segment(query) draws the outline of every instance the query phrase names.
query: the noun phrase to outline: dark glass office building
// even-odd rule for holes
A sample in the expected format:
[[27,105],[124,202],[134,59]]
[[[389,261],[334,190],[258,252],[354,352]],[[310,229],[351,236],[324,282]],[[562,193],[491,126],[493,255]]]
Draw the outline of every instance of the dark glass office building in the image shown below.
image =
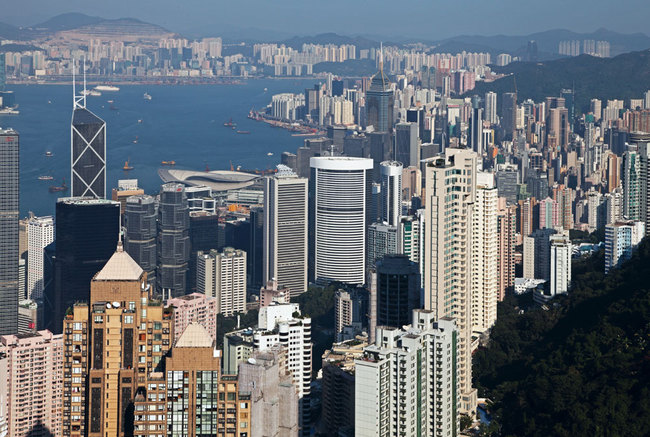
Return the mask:
[[19,135],[14,129],[0,129],[0,264],[0,335],[13,334],[18,334],[18,302],[19,286],[18,282],[19,236]]
[[92,278],[106,263],[116,250],[120,224],[120,202],[87,197],[85,198],[60,198],[56,205],[56,253],[54,261],[54,279],[52,285],[45,290],[45,327],[55,333],[61,333],[63,318],[67,309],[73,306],[75,302],[88,302],[90,295],[90,283]]
[[366,92],[367,126],[373,126],[375,131],[380,132],[389,132],[392,128],[393,118],[394,96],[388,77],[383,73],[383,67],[380,62],[380,70],[372,77],[370,87]]
[[157,275],[156,286],[157,292],[166,298],[171,297],[179,297],[185,295],[187,290],[187,279],[190,250],[189,227],[189,209],[184,184],[169,183],[162,185],[158,213]]
[[84,107],[76,107],[73,112],[71,130],[71,196],[76,197],[84,197],[105,198],[106,176],[106,125],[104,121]]
[[157,212],[154,197],[147,195],[137,195],[127,198],[124,218],[125,218],[124,250],[134,259],[143,270],[147,272],[147,281],[155,288],[155,284],[157,260],[156,242],[157,230]]
[[189,233],[191,249],[189,261],[188,287],[191,292],[196,291],[197,257],[197,253],[200,251],[208,253],[213,249],[219,249],[219,217],[217,213],[205,211],[190,211]]
[[418,265],[404,255],[388,255],[376,262],[377,310],[377,326],[390,326],[400,328],[404,325],[411,323],[412,310],[420,307],[420,277]]

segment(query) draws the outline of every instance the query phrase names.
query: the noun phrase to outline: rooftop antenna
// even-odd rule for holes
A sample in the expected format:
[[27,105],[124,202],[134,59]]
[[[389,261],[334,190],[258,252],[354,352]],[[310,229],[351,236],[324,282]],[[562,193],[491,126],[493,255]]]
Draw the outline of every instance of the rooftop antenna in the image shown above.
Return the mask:
[[86,98],[87,94],[86,87],[86,67],[85,60],[86,62],[86,58],[84,55],[83,62],[83,106],[85,109],[86,105]]
[[[73,86],[73,109],[82,109],[86,107],[85,84],[85,67],[84,70],[84,91],[81,95],[77,95],[76,90],[76,77],[75,73],[76,67],[76,62],[73,58],[72,72]],[[84,68],[85,66],[85,58],[84,60]]]
[[383,72],[383,42],[380,42],[380,46],[379,63],[379,69],[382,74]]

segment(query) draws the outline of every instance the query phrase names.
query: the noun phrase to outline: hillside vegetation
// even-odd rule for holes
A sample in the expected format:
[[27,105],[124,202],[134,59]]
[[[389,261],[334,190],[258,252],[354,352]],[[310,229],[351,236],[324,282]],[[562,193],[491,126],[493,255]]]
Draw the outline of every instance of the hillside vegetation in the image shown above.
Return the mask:
[[476,352],[474,362],[475,383],[481,396],[489,397],[495,423],[490,429],[500,429],[499,436],[635,436],[648,435],[650,428],[650,281],[650,242],[645,241],[630,261],[607,276],[602,273],[604,260],[602,253],[573,266],[574,288],[569,296],[560,297],[549,310],[533,309],[522,312],[521,302],[511,297],[499,305],[497,322],[493,330],[489,346]]

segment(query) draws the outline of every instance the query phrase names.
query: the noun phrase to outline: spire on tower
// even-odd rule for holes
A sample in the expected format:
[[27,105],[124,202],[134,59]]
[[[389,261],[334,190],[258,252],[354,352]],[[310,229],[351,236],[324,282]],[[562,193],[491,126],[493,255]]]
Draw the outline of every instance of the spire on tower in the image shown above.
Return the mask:
[[73,109],[86,108],[86,89],[85,66],[85,57],[84,60],[84,89],[81,95],[77,95],[76,90],[76,62],[73,57],[72,64],[72,71],[73,93]]

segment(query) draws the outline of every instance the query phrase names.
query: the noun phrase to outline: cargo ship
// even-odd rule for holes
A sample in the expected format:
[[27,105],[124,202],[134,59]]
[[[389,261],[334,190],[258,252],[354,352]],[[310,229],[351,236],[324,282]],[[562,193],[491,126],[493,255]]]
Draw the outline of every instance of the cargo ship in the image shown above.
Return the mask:
[[43,176],[38,176],[38,180],[49,181],[54,179],[53,176],[45,175],[41,175]]

